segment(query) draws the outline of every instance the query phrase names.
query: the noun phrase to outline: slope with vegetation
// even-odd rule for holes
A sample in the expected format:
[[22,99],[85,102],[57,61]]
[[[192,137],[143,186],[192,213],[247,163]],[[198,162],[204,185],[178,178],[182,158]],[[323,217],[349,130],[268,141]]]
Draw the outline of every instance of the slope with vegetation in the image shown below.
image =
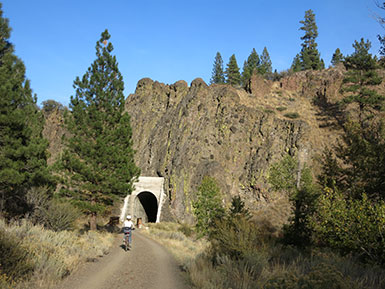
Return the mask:
[[[318,35],[314,12],[307,10],[301,28],[305,33],[301,51],[295,58],[290,71],[273,74],[267,48],[259,56],[254,49],[245,63],[241,75],[235,55],[231,56],[225,72],[220,52],[216,55],[210,87],[201,79],[195,79],[189,87],[183,80],[169,86],[146,78],[139,81],[135,92],[124,101],[123,84],[107,29],[96,44],[96,59],[82,78],[76,78],[74,85],[76,91],[68,111],[53,101],[45,102],[42,110],[38,109],[27,79],[23,63],[14,54],[8,22],[0,12],[0,76],[1,80],[0,161],[0,285],[5,288],[43,285],[38,281],[42,276],[46,286],[68,274],[87,259],[105,253],[111,241],[111,235],[74,230],[76,222],[84,215],[90,216],[89,228],[96,229],[96,215],[108,215],[115,200],[130,193],[141,168],[144,175],[165,177],[165,190],[168,198],[162,209],[162,219],[196,224],[194,230],[188,225],[162,225],[167,233],[157,226],[150,228],[157,236],[184,242],[188,257],[178,258],[199,288],[384,288],[385,243],[384,154],[385,132],[383,120],[385,93],[383,59],[370,55],[370,43],[363,39],[354,43],[354,53],[345,56],[337,49],[333,57],[333,68],[325,69],[315,41]],[[47,121],[43,131],[43,114]],[[94,243],[103,244],[99,251]],[[49,138],[50,145],[42,136]]]
[[[23,62],[14,55],[14,46],[9,42],[10,30],[8,19],[3,18],[0,4],[0,167],[0,288],[49,288],[76,269],[80,264],[107,253],[112,243],[113,235],[108,233],[88,232],[87,227],[81,220],[85,213],[93,213],[101,207],[98,202],[111,207],[115,195],[125,195],[132,190],[132,183],[139,172],[133,161],[130,121],[129,116],[123,112],[124,107],[123,82],[118,70],[115,57],[110,55],[112,45],[102,48],[101,43],[110,39],[107,30],[102,35],[102,39],[98,44],[97,54],[98,58],[83,78],[75,80],[76,96],[72,101],[71,112],[55,101],[46,101],[41,111],[36,104],[36,99],[25,76],[25,68]],[[91,219],[90,225],[91,229],[96,229],[96,219]],[[59,140],[63,135],[70,141],[63,143]],[[59,193],[59,189],[67,193],[66,198]],[[56,140],[50,143],[43,136]],[[48,162],[50,151],[53,156]],[[44,124],[44,116],[48,122]]]

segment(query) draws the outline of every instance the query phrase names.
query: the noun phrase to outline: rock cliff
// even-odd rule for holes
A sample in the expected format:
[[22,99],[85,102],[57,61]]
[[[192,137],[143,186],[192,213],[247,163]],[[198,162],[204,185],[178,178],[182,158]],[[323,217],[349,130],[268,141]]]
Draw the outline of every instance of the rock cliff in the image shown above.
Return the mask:
[[[268,81],[254,75],[245,89],[237,89],[227,85],[208,85],[201,79],[196,79],[189,85],[183,80],[170,85],[163,84],[146,78],[139,81],[135,93],[128,96],[126,103],[126,111],[131,115],[136,161],[144,176],[165,176],[165,190],[169,198],[163,209],[165,219],[172,218],[187,221],[191,219],[194,194],[203,177],[209,175],[217,179],[224,194],[224,202],[228,203],[233,195],[241,195],[249,208],[263,210],[275,202],[288,198],[269,191],[267,180],[269,166],[287,153],[298,156],[300,165],[306,164],[312,165],[314,158],[322,152],[324,146],[333,142],[338,136],[338,119],[331,109],[333,103],[338,96],[338,89],[344,73],[336,68],[317,72],[301,72],[285,78],[278,82]],[[288,204],[282,213],[287,214]]]

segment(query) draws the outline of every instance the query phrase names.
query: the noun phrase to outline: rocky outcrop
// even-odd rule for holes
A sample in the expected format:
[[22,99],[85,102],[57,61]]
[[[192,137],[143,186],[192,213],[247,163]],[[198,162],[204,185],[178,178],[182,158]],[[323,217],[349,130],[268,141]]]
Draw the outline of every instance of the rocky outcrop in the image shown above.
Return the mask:
[[[126,109],[131,116],[131,120],[137,165],[142,169],[142,176],[165,176],[165,189],[168,196],[167,208],[176,219],[188,221],[191,216],[191,211],[196,189],[205,175],[210,175],[217,179],[224,193],[224,199],[227,203],[233,195],[240,194],[250,208],[258,208],[270,202],[274,197],[270,192],[267,183],[268,170],[271,164],[287,153],[298,156],[302,164],[311,162],[313,156],[321,151],[321,145],[329,140],[329,132],[321,132],[317,118],[317,109],[313,106],[308,94],[305,98],[297,91],[302,88],[317,97],[319,83],[315,82],[316,90],[310,92],[305,79],[287,79],[278,84],[257,78],[249,86],[248,92],[225,85],[208,85],[201,79],[195,79],[189,87],[183,80],[171,85],[167,85],[145,78],[138,82],[136,92],[126,99]],[[285,113],[301,111],[299,119],[285,118]]]
[[[260,214],[269,210],[281,212],[288,209],[287,197],[271,191],[267,183],[268,171],[269,167],[287,153],[298,156],[301,166],[305,163],[311,165],[315,156],[320,155],[324,147],[335,141],[339,133],[338,124],[335,120],[335,112],[330,109],[339,98],[338,89],[343,77],[342,69],[330,69],[317,72],[299,72],[282,79],[278,82],[269,81],[254,75],[245,89],[237,89],[227,85],[208,85],[201,79],[195,79],[189,86],[184,80],[168,85],[146,78],[139,81],[135,93],[128,96],[125,105],[126,110],[131,116],[136,163],[141,168],[143,176],[165,176],[165,190],[169,198],[161,212],[164,218],[190,221],[192,214],[192,202],[195,198],[196,189],[205,175],[214,176],[218,181],[224,194],[223,199],[228,203],[233,195],[241,195],[249,208]],[[50,141],[51,164],[62,149],[61,137],[65,133],[62,127],[62,114],[58,112],[47,116],[44,134]],[[273,208],[276,203],[280,203],[280,209]]]

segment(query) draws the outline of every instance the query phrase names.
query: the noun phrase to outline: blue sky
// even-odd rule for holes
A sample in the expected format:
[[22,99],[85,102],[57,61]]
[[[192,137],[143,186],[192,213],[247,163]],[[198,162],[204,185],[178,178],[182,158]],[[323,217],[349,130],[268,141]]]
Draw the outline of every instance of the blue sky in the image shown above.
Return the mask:
[[104,29],[109,29],[114,49],[125,84],[125,96],[134,92],[138,80],[147,77],[170,84],[182,79],[189,83],[198,76],[209,82],[216,51],[220,52],[226,65],[231,55],[235,54],[240,69],[254,47],[260,55],[265,45],[269,51],[274,68],[279,71],[289,68],[294,56],[300,51],[301,37],[303,32],[299,30],[306,10],[311,9],[315,12],[319,35],[317,39],[319,51],[326,64],[329,65],[331,57],[337,46],[345,55],[353,52],[352,43],[362,37],[372,42],[372,53],[377,54],[379,45],[376,35],[385,33],[383,28],[374,20],[374,13],[385,14],[375,6],[375,0],[302,0],[297,1],[239,0],[235,1],[217,0],[174,1],[170,0],[113,0],[109,1],[91,0],[0,0],[3,4],[4,17],[9,18],[12,29],[11,42],[15,45],[16,53],[25,63],[32,88],[37,95],[39,104],[46,99],[53,99],[67,106],[74,91],[72,85],[76,76],[82,76],[95,58],[95,45]]

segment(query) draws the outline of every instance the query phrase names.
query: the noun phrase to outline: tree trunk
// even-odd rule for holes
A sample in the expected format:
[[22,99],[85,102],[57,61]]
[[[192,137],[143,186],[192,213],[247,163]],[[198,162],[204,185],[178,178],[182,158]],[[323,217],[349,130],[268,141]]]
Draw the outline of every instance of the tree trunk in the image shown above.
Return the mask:
[[[91,212],[90,219],[90,230],[96,231],[97,229],[97,225],[96,221],[97,213],[95,212]],[[92,199],[91,202],[92,206],[95,206],[96,202],[95,199]]]
[[92,214],[91,212],[90,218],[90,222],[89,220],[90,226],[90,230],[94,230],[93,231],[97,230],[97,226],[96,219],[97,214],[94,211]]

